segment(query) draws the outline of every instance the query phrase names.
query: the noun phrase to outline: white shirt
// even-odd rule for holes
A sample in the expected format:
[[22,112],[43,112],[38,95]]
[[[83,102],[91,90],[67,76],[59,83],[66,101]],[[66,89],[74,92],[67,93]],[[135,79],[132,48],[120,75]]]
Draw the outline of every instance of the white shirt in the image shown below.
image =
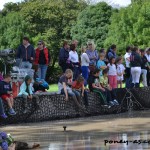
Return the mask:
[[[124,72],[125,68],[123,64],[118,64],[117,67],[117,72],[118,74],[122,74]],[[123,79],[123,74],[122,76],[118,76],[117,74],[118,79],[121,78],[119,79]]]
[[147,59],[149,63],[150,61],[150,55],[146,54],[145,55]]
[[124,56],[125,61],[127,69],[128,68],[130,68],[130,61],[126,58],[130,58],[131,54],[132,53],[126,53]]
[[87,54],[85,53],[84,52],[81,56],[81,66],[89,66],[89,65],[90,60]]
[[117,76],[115,75],[117,75],[117,71],[116,66],[115,64],[110,65],[110,63],[107,65],[109,69],[108,74],[109,75]]
[[79,58],[77,52],[75,51],[70,51],[69,54],[69,60],[74,63],[75,63],[79,62]]

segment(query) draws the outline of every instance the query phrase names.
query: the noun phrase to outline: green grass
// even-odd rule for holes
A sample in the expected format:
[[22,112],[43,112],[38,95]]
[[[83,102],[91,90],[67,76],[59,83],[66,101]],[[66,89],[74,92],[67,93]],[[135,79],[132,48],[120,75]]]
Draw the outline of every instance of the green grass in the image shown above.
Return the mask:
[[[58,90],[58,84],[51,84],[49,89],[48,92],[57,92]],[[141,82],[140,87],[143,87],[143,84]],[[125,84],[123,84],[123,89],[125,86]]]
[[49,92],[57,92],[58,90],[58,84],[51,84],[49,87],[48,93]]

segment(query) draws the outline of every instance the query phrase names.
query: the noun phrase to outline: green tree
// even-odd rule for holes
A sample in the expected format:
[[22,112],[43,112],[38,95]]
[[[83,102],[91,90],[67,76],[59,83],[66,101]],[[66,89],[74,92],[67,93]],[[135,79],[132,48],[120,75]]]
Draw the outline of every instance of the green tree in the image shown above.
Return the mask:
[[118,46],[119,52],[120,54],[124,53],[124,50],[127,45],[136,45],[142,48],[144,48],[150,45],[150,35],[149,37],[150,31],[149,25],[150,23],[150,3],[147,1],[145,1],[145,2],[141,4],[137,3],[134,3],[126,8],[124,8],[120,9],[118,13],[114,13],[111,18],[111,26],[110,24],[108,35],[106,40],[105,41],[105,46],[109,46],[113,43],[117,44]]
[[77,23],[73,26],[71,30],[71,34],[73,39],[77,39],[80,43],[81,44],[87,44],[85,43],[89,40],[87,39],[94,39],[94,40],[96,43],[98,49],[103,47],[104,39],[105,41],[108,31],[108,26],[110,23],[110,18],[112,14],[113,10],[111,6],[104,2],[102,2],[95,5],[91,5],[89,6],[79,14],[77,21]]

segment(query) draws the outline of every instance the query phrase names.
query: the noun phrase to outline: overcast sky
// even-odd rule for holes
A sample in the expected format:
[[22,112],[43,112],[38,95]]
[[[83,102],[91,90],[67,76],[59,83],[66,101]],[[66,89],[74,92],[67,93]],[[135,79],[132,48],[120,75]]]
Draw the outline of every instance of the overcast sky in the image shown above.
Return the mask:
[[[110,2],[115,4],[119,4],[121,6],[126,6],[130,4],[131,2],[131,0],[91,0],[94,1],[98,1],[96,2],[101,1]],[[2,9],[4,4],[10,2],[20,2],[24,0],[0,0],[0,9]]]

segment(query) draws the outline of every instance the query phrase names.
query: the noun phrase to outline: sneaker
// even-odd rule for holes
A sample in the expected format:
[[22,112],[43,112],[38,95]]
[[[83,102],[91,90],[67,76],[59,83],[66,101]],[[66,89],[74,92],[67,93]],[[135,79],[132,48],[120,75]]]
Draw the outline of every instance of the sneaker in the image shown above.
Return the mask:
[[8,117],[5,113],[1,115],[0,116],[1,118],[6,119]]
[[113,101],[115,105],[119,105],[118,101],[116,99]]
[[114,106],[116,104],[112,101],[110,101],[109,104],[110,106]]
[[110,106],[108,105],[100,105],[104,108],[108,108]]
[[16,113],[13,108],[11,109],[10,109],[8,113],[10,114],[8,115],[16,115]]

